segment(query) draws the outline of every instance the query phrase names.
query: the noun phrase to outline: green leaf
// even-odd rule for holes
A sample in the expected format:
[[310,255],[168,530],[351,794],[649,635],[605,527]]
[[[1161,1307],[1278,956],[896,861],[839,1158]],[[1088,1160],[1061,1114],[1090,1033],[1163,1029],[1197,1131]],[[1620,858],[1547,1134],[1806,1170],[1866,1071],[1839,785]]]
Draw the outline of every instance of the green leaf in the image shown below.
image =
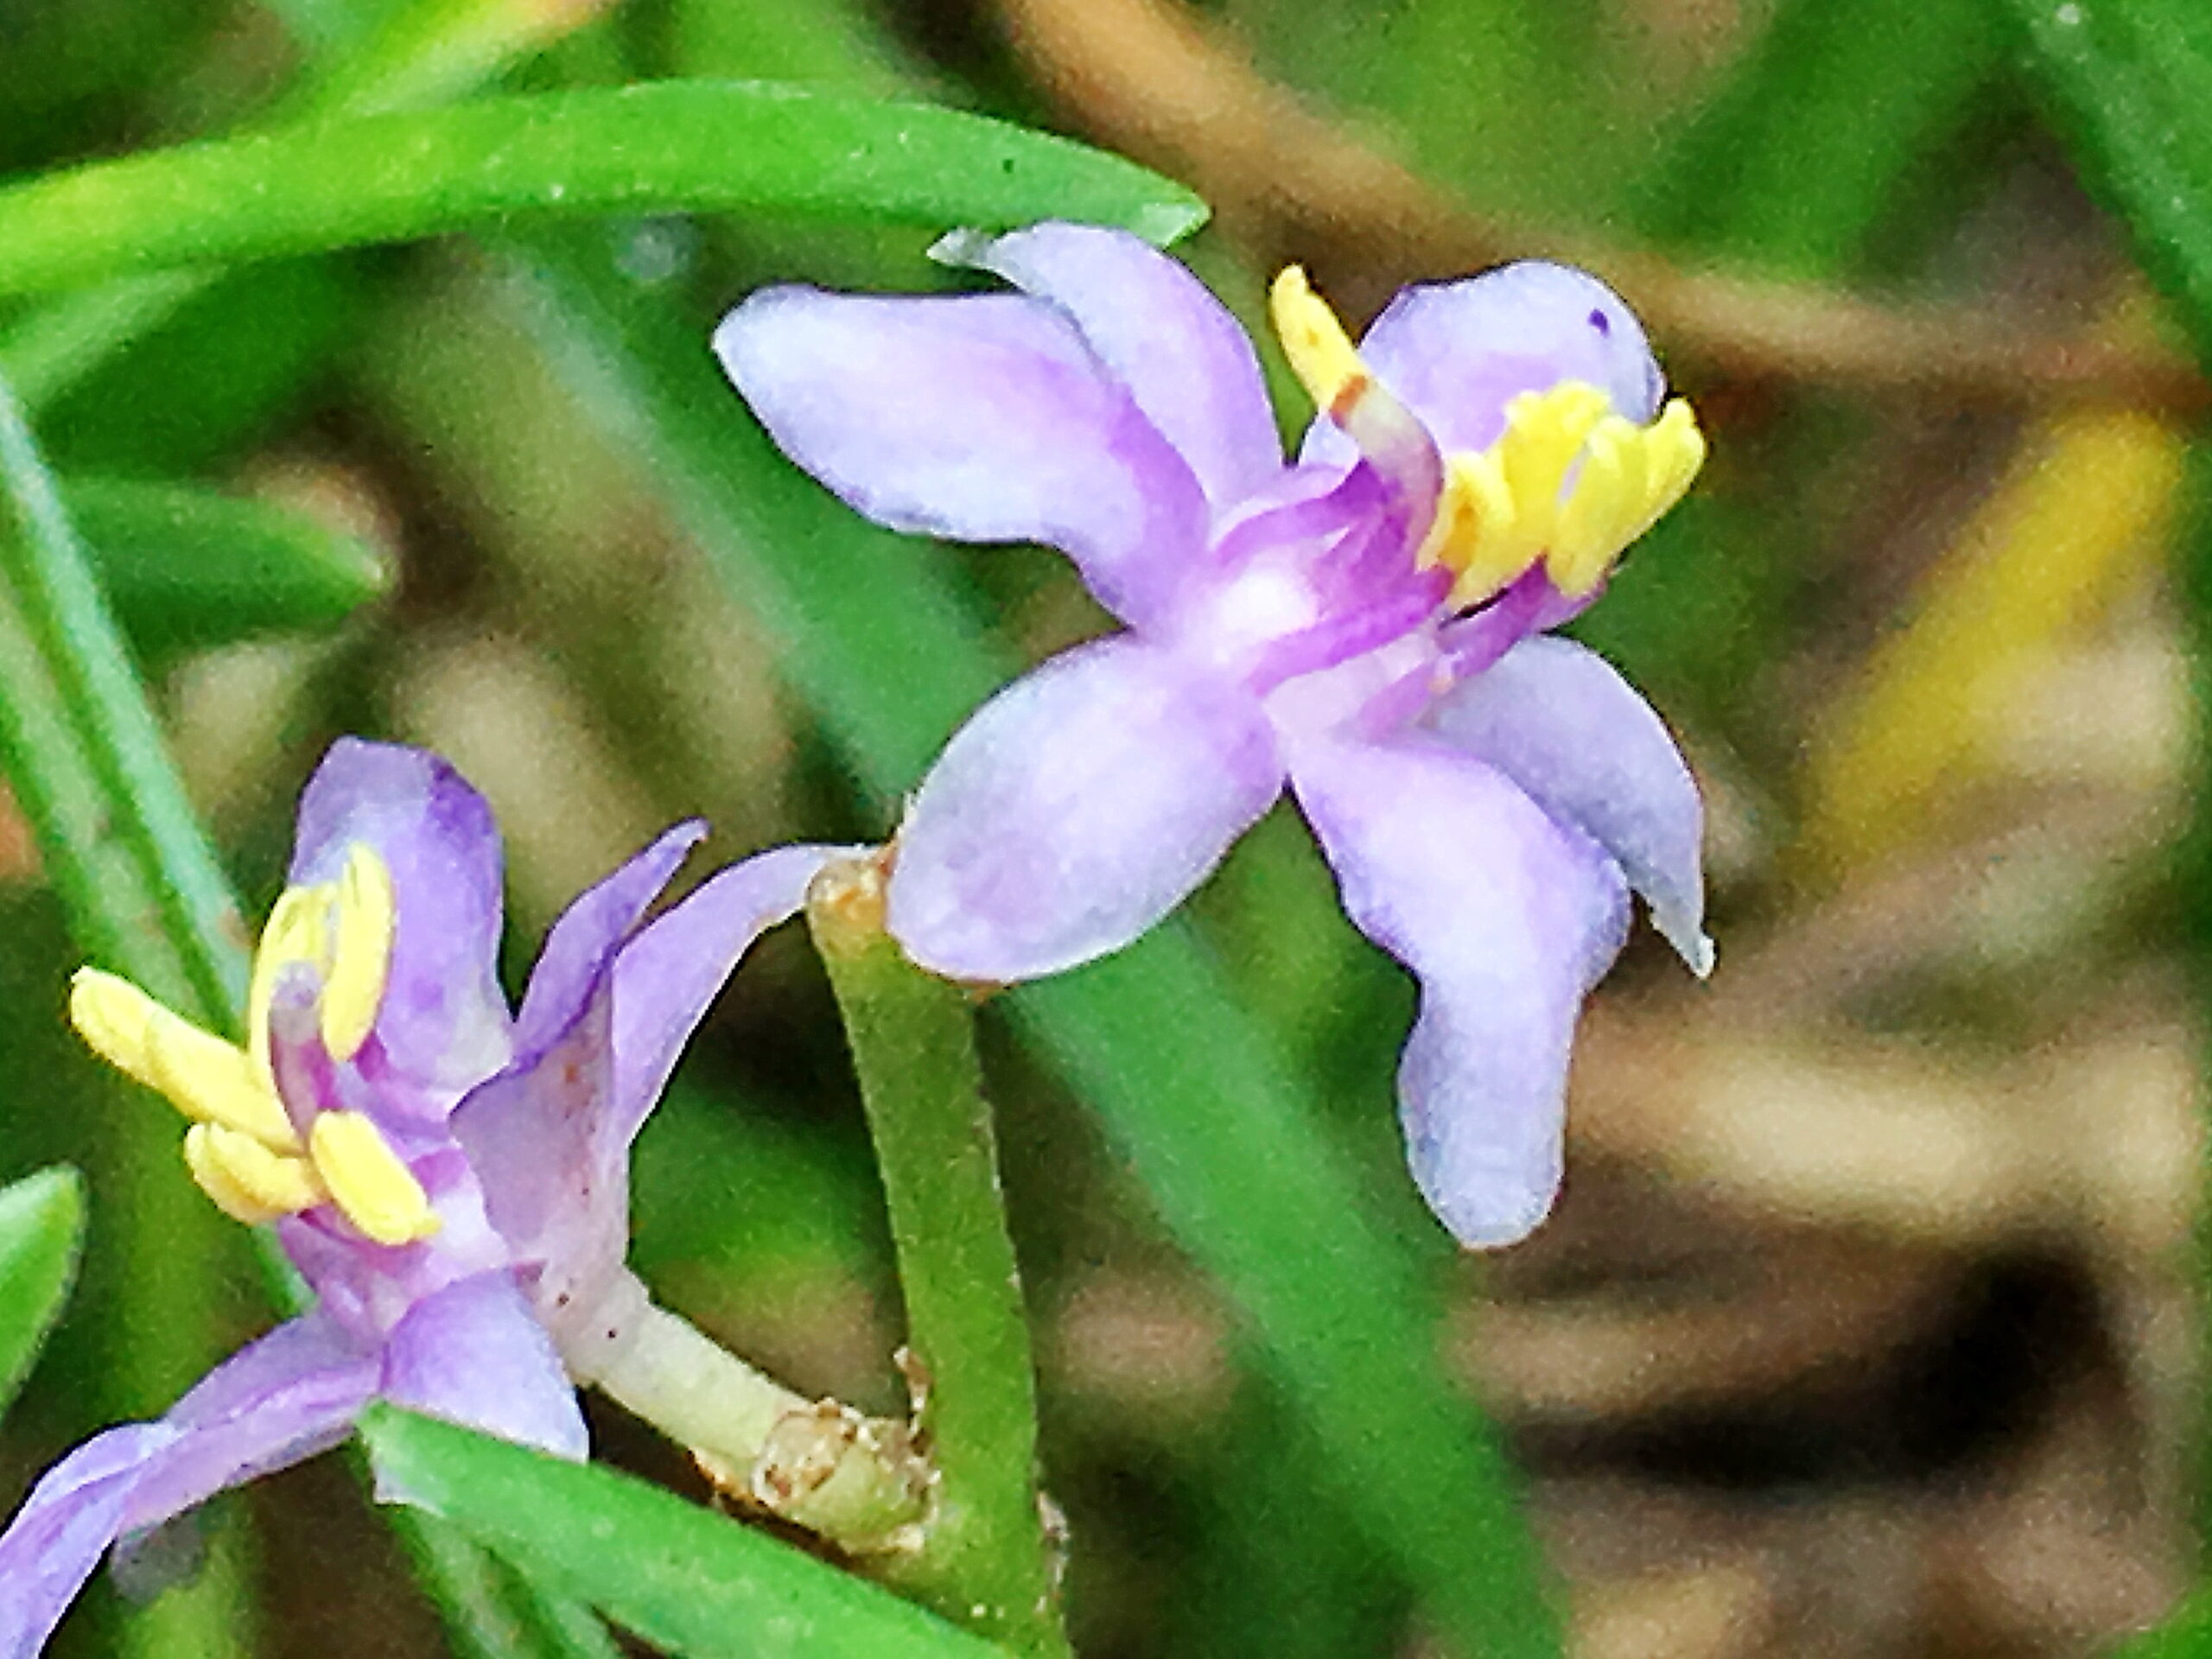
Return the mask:
[[[1314,1086],[1284,1065],[1278,1044],[1239,1003],[1188,928],[1172,924],[1109,962],[1015,994],[1016,1014],[1040,1050],[1077,1084],[1152,1190],[1175,1235],[1246,1309],[1294,1405],[1313,1426],[1341,1498],[1468,1654],[1535,1655],[1556,1651],[1557,1637],[1511,1478],[1478,1414],[1446,1382],[1435,1351],[1436,1306],[1413,1241],[1390,1235],[1320,1128],[1326,1116]],[[955,725],[1014,671],[961,605],[942,550],[871,529],[783,461],[713,369],[696,337],[606,268],[538,240],[527,264],[531,321],[592,416],[632,442],[661,481],[671,505],[779,644],[781,668],[813,704],[859,779],[888,810],[915,782]]]
[[460,1659],[620,1659],[620,1649],[589,1611],[571,1600],[550,1594],[519,1571],[472,1541],[449,1522],[419,1510],[395,1508],[388,1516],[426,1586],[430,1588]]
[[116,615],[143,652],[202,648],[268,633],[330,629],[391,589],[391,567],[372,546],[293,509],[188,486],[80,478],[65,480],[61,493],[93,554]]
[[1662,156],[1643,184],[1637,217],[1648,232],[1695,247],[1703,257],[1749,262],[1793,276],[1824,276],[1850,260],[1906,172],[1925,165],[2001,62],[2002,29],[1983,0],[1865,0],[1846,8],[1825,0],[1789,0],[1724,87]]
[[81,542],[11,391],[0,382],[0,752],[79,940],[101,962],[193,1017],[216,1027],[234,1027],[243,1001],[245,931],[226,878],[194,816]]
[[2113,1659],[2200,1659],[2212,1653],[2212,1590],[2202,1586],[2190,1592],[2163,1623],[2113,1649]]
[[1123,160],[1061,139],[941,108],[880,102],[760,84],[669,81],[618,89],[480,99],[457,108],[324,121],[252,137],[149,152],[0,190],[0,293],[48,290],[162,270],[420,238],[528,213],[579,215],[721,211],[804,213],[944,226],[1007,226],[1054,216],[1122,226],[1165,243],[1202,223],[1205,207],[1185,190]]
[[1002,1651],[783,1542],[608,1469],[563,1461],[437,1421],[379,1408],[363,1424],[385,1490],[449,1522],[466,1535],[662,1649],[693,1659],[988,1659]]
[[82,1179],[73,1168],[55,1167],[36,1173],[0,1190],[0,1413],[12,1402],[66,1300],[77,1268],[84,1230],[85,1195]]
[[2196,0],[2005,0],[2024,30],[2031,67],[2046,92],[2087,183],[2126,225],[2151,276],[2179,308],[2202,360],[2212,365],[2212,11]]

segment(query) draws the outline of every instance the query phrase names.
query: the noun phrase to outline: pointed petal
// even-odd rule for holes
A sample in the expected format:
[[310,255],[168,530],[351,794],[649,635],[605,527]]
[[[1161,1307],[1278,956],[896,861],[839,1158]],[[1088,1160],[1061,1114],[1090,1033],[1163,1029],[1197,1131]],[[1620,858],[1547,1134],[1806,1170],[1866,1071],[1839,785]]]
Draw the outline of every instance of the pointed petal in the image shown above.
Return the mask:
[[219,1491],[299,1462],[342,1440],[374,1392],[378,1368],[373,1351],[347,1336],[334,1321],[314,1312],[276,1328],[217,1367],[176,1404],[163,1421],[181,1433],[139,1481],[124,1519],[131,1532],[156,1525],[185,1512]]
[[1517,645],[1485,671],[1465,680],[1435,705],[1428,721],[1447,741],[1502,771],[1554,817],[1574,824],[1609,852],[1649,906],[1654,925],[1700,976],[1711,971],[1713,946],[1702,930],[1701,803],[1694,780],[1660,717],[1624,677],[1592,652],[1564,639],[1537,637]]
[[1010,982],[1070,968],[1125,946],[1179,903],[1280,793],[1282,774],[1272,730],[1257,701],[1244,690],[1125,634],[1066,652],[997,695],[957,735],[925,781],[899,834],[888,899],[888,928],[918,963],[954,978]]
[[860,512],[893,529],[972,543],[1039,541],[1068,553],[1102,604],[1133,624],[1160,616],[1205,550],[1205,500],[1188,467],[1094,354],[1068,317],[1050,305],[1013,295],[881,298],[782,287],[757,292],[727,316],[714,338],[723,366],[785,454]]
[[[1412,410],[1446,452],[1479,451],[1494,443],[1503,429],[1505,406],[1519,392],[1545,390],[1566,379],[1583,381],[1606,393],[1618,414],[1640,425],[1654,418],[1665,384],[1639,322],[1621,298],[1597,277],[1571,267],[1529,260],[1454,282],[1412,285],[1402,290],[1376,318],[1360,343],[1360,354],[1378,378]],[[1324,421],[1317,421],[1306,447],[1317,459],[1343,459],[1347,448]]]
[[[511,1272],[499,1271],[463,1279],[418,1304],[395,1329],[386,1345],[380,1395],[393,1404],[579,1461],[587,1458],[589,1442],[580,1406],[556,1353]],[[380,1490],[379,1497],[390,1502],[395,1495]]]
[[550,1043],[575,1019],[595,984],[690,852],[707,833],[703,822],[693,821],[675,826],[575,900],[550,929],[532,973],[517,1021],[515,1045],[518,1054],[528,1058]]
[[833,857],[858,855],[864,849],[796,844],[762,852],[721,871],[626,944],[614,967],[614,1084],[602,1141],[616,1157],[625,1157],[635,1133],[660,1096],[684,1044],[746,951],[762,932],[798,913],[815,874]]
[[465,1088],[499,1068],[508,1053],[509,1017],[496,976],[502,903],[500,843],[488,805],[451,766],[425,751],[346,737],[334,743],[302,793],[289,880],[296,887],[337,880],[353,842],[364,842],[378,854],[391,877],[397,916],[388,982],[373,1027],[391,1065],[409,1077],[449,1088]]
[[614,1074],[612,1035],[613,976],[602,973],[578,1017],[538,1056],[472,1091],[449,1120],[451,1128],[482,1186],[486,1212],[520,1265],[538,1269],[531,1290],[542,1317],[551,1323],[577,1302],[589,1303],[594,1287],[622,1266],[628,1236],[627,1147],[611,1147],[607,1122]]
[[1628,913],[1621,874],[1585,836],[1554,821],[1502,773],[1430,740],[1414,737],[1376,745],[1319,744],[1294,754],[1292,785],[1336,873],[1346,912],[1364,933],[1411,969],[1421,982],[1421,1014],[1400,1061],[1400,1107],[1412,1171],[1430,1208],[1464,1245],[1491,1248],[1521,1239],[1547,1214],[1560,1178],[1564,1100],[1572,1033],[1582,998],[1617,954]]
[[988,270],[1070,315],[1094,352],[1189,466],[1217,512],[1226,510],[1268,483],[1282,467],[1281,447],[1255,352],[1239,323],[1185,267],[1128,232],[1067,223],[1049,223],[990,239],[958,234],[940,244],[932,257]]
[[73,1451],[42,1476],[0,1539],[0,1659],[34,1659],[74,1598],[121,1532],[132,1492],[151,1460],[175,1439],[177,1431],[162,1423],[128,1425],[106,1431]]

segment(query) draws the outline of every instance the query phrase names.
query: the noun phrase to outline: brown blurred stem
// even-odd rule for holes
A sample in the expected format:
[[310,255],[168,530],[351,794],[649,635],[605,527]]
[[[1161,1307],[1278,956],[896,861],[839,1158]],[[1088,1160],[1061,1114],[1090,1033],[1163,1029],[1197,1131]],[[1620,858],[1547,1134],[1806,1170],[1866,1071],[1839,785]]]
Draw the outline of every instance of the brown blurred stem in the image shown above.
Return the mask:
[[1224,225],[1269,263],[1307,262],[1329,283],[1332,257],[1349,270],[1389,271],[1394,279],[1465,271],[1536,252],[1581,263],[1624,290],[1669,352],[1709,374],[1748,381],[1808,380],[1872,391],[1909,391],[1986,404],[2108,404],[2194,416],[2212,404],[2212,388],[2178,353],[2091,336],[2035,337],[1980,312],[1889,307],[1816,286],[1686,270],[1659,256],[1608,245],[1575,229],[1481,217],[1269,81],[1235,48],[1168,0],[994,0],[1010,41],[1041,83],[1090,137],[1186,181],[1213,203]]

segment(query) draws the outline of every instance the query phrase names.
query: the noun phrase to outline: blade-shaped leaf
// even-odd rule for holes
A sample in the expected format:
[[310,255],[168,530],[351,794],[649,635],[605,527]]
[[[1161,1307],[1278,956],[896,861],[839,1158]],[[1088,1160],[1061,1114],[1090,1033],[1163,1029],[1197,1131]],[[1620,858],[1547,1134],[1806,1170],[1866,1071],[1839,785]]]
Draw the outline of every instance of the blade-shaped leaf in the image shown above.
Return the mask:
[[392,571],[373,548],[296,510],[181,485],[80,478],[63,480],[62,494],[93,556],[117,617],[143,652],[206,647],[271,632],[327,629],[389,590]]
[[2006,0],[2025,31],[2031,67],[2047,92],[2088,184],[2128,226],[2145,267],[2181,312],[2202,359],[2212,364],[2212,13],[2197,0],[2132,0],[2126,4],[2096,3],[2096,0]]
[[179,266],[222,263],[423,237],[526,213],[575,215],[703,211],[800,213],[944,226],[1009,226],[1053,216],[1118,225],[1166,243],[1197,226],[1205,210],[1187,191],[1128,162],[1065,140],[941,108],[880,102],[760,84],[670,81],[617,89],[480,99],[454,108],[317,122],[253,137],[187,146],[99,164],[0,190],[0,293],[47,290]]
[[364,1424],[385,1492],[432,1512],[481,1545],[596,1608],[604,1616],[671,1654],[699,1659],[809,1659],[864,1654],[870,1659],[988,1659],[1001,1651],[860,1579],[842,1573],[791,1547],[639,1481],[598,1466],[572,1464],[428,1419],[378,1408]]
[[36,1173],[0,1190],[0,1412],[11,1402],[66,1300],[76,1271],[83,1236],[85,1201],[82,1179],[73,1168],[55,1167]]

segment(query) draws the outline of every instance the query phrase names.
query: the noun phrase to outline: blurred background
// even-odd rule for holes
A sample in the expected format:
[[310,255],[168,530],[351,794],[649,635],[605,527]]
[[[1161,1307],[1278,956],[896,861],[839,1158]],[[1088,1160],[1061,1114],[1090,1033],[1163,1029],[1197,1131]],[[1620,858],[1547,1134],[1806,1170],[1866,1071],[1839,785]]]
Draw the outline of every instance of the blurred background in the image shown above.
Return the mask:
[[[1287,811],[1243,843],[1198,902],[1200,926],[1238,994],[1326,1099],[1329,1133],[1447,1299],[1446,1361],[1504,1430],[1587,1656],[2084,1654],[2160,1616],[2190,1579],[2196,1425],[2200,1039],[2190,984],[2211,888],[2186,857],[2202,752],[2191,698],[2191,434],[2205,391],[2040,106],[2005,9],[1986,0],[518,0],[451,85],[590,86],[672,75],[764,77],[953,103],[1114,147],[1192,185],[1217,214],[1187,256],[1248,319],[1277,266],[1297,259],[1351,318],[1402,284],[1536,253],[1589,263],[1623,289],[1713,438],[1707,475],[1576,631],[1625,669],[1674,725],[1707,788],[1719,969],[1699,986],[1642,932],[1584,1020],[1562,1205],[1531,1243],[1490,1259],[1455,1257],[1404,1179],[1389,1083],[1412,988],[1340,919],[1325,869]],[[118,592],[202,804],[250,894],[274,894],[297,787],[332,734],[359,730],[437,747],[494,800],[508,838],[517,965],[565,899],[674,817],[709,815],[715,861],[783,838],[881,837],[898,790],[849,775],[783,665],[794,615],[748,606],[745,537],[819,544],[825,584],[911,582],[989,628],[1003,662],[1039,658],[1104,626],[1061,562],[1033,550],[957,555],[858,536],[753,440],[721,482],[770,505],[734,526],[700,505],[700,454],[670,434],[750,429],[703,357],[712,320],[759,283],[942,286],[918,232],[653,219],[258,266],[230,274],[94,367],[19,327],[0,344],[59,468],[91,481],[195,479],[312,515],[372,601],[321,627],[261,620],[250,591],[194,609]],[[985,1020],[1013,1213],[1043,1366],[1046,1478],[1076,1540],[1069,1597],[1085,1655],[1415,1655],[1434,1650],[1404,1588],[1305,1471],[1298,1430],[1225,1300],[1180,1252],[1084,1104],[995,1015]],[[860,1115],[826,989],[800,938],[777,937],[746,964],[640,1151],[637,1267],[664,1298],[797,1386],[895,1408],[896,1294]],[[165,1109],[76,1052],[59,1018],[72,952],[19,820],[0,817],[0,1175],[67,1159],[93,1182],[85,1287],[0,1440],[0,1500],[96,1425],[152,1413],[268,1316],[243,1239],[189,1188]],[[0,0],[0,168],[11,175],[238,125],[336,75],[391,6],[384,0]],[[442,1653],[440,1630],[343,1461],[327,1458],[208,1510],[200,1584],[139,1612],[102,1579],[56,1651],[365,1658]],[[614,1459],[699,1494],[678,1453],[609,1408],[594,1428]],[[912,773],[965,709],[930,709]]]

